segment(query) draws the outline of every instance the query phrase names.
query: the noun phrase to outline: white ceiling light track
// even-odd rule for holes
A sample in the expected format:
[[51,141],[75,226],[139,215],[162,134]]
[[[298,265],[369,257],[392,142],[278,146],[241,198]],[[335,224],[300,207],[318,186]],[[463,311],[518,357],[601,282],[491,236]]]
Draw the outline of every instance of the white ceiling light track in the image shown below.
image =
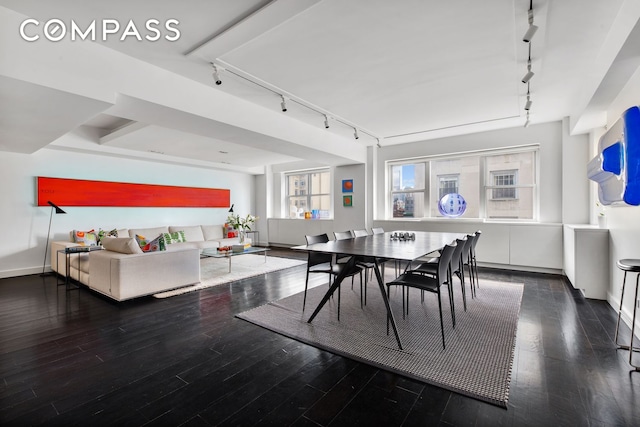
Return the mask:
[[318,114],[320,123],[327,129],[329,129],[329,117],[334,122],[339,123],[354,130],[353,136],[355,140],[360,140],[360,134],[368,135],[373,140],[372,144],[379,146],[380,137],[369,131],[352,123],[347,120],[302,99],[282,89],[270,84],[223,61],[219,60],[210,63],[218,70],[222,70],[229,75],[232,75],[274,94],[280,105],[282,112],[288,111],[288,107],[292,102]]
[[527,71],[521,81],[527,85],[526,101],[525,104],[524,109],[526,113],[526,119],[524,125],[525,128],[530,125],[530,115],[533,102],[531,98],[530,87],[531,89],[531,80],[535,74],[532,70],[531,63],[532,39],[539,28],[534,23],[533,4],[533,0],[530,0],[529,10],[527,14],[528,18],[528,28],[522,39],[523,42],[528,43],[528,48]]

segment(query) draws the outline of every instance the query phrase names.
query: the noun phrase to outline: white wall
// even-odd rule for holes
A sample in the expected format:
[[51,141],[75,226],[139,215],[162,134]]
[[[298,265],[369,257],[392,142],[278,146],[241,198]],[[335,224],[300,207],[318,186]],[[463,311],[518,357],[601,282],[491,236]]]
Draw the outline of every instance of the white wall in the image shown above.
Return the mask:
[[[527,128],[520,127],[458,136],[414,143],[388,146],[378,149],[376,185],[380,196],[387,191],[384,174],[386,161],[430,155],[438,155],[494,148],[503,148],[522,145],[535,144],[540,144],[540,163],[544,171],[540,175],[540,222],[549,223],[560,223],[562,219],[562,126],[560,122],[555,122],[537,125],[533,125]],[[386,197],[378,197],[375,208],[375,220],[384,220]]]
[[[286,246],[305,244],[305,236],[327,233],[332,239],[334,231],[342,231],[365,228],[369,199],[367,195],[370,184],[366,181],[366,165],[361,164],[342,166],[331,168],[331,172],[333,183],[333,219],[287,219],[288,209],[282,206],[282,200],[284,196],[284,183],[282,179],[282,173],[291,171],[308,169],[318,166],[304,163],[296,163],[273,168],[273,187],[273,211],[278,213],[269,219],[268,230],[268,240],[270,244]],[[343,179],[353,179],[353,193],[342,193],[342,183]],[[353,206],[349,207],[343,206],[343,195],[353,195]]]
[[[0,239],[0,278],[41,272],[51,208],[36,206],[36,177],[40,176],[125,182],[216,188],[227,188],[231,190],[231,202],[235,204],[235,212],[241,214],[254,213],[254,176],[244,174],[223,172],[200,168],[195,168],[47,149],[43,149],[31,155],[5,152],[0,152],[0,219],[2,239]],[[223,224],[228,214],[228,208],[165,208],[65,207],[66,215],[53,215],[51,239],[68,239],[70,230],[104,229],[171,225]]]
[[[640,259],[640,207],[622,206],[624,207],[606,207],[607,224],[610,231],[610,280],[607,300],[615,309],[619,308],[623,276],[623,272],[616,267],[617,260],[627,258]],[[607,124],[610,128],[626,109],[635,105],[640,105],[640,70],[639,68],[607,111]],[[635,274],[627,278],[627,285],[623,310],[623,317],[629,324],[632,316],[635,285]],[[592,145],[592,156],[596,151],[595,146],[598,138],[604,130],[594,130]],[[595,198],[591,205],[592,210],[596,210],[595,202]],[[593,192],[595,195],[595,184],[592,184]],[[640,329],[640,320],[635,327]]]
[[[377,174],[375,183],[377,195],[374,216],[374,226],[390,230],[427,230],[469,233],[480,229],[483,233],[478,245],[479,262],[489,265],[527,270],[559,273],[562,269],[563,167],[563,139],[578,145],[577,139],[564,138],[562,122],[554,122],[522,128],[514,128],[459,136],[415,143],[389,146],[378,149],[376,166]],[[446,154],[496,148],[503,148],[529,144],[539,144],[540,180],[539,184],[540,202],[539,223],[522,223],[460,219],[428,219],[412,221],[385,219],[385,206],[388,190],[385,181],[386,161],[432,155]],[[588,187],[585,182],[582,189],[567,189],[566,191],[583,192],[584,205],[583,209],[587,210]],[[585,154],[588,149],[588,138],[581,138]],[[578,178],[571,176],[572,180],[586,180],[586,174]]]

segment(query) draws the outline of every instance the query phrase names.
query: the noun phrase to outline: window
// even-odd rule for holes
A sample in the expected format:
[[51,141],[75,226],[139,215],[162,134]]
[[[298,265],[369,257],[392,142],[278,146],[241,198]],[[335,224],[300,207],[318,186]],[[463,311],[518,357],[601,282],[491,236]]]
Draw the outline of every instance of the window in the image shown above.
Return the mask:
[[517,199],[515,186],[517,183],[517,170],[511,170],[509,171],[491,171],[491,180],[493,184],[491,200]]
[[286,205],[289,206],[289,217],[294,218],[304,218],[300,214],[307,211],[316,213],[319,218],[329,218],[331,215],[331,179],[329,170],[315,170],[285,174],[286,192]]
[[538,149],[536,145],[518,148],[428,157],[406,161],[387,161],[387,171],[390,185],[388,202],[389,210],[393,218],[433,218],[442,217],[438,209],[438,202],[445,194],[454,193],[462,194],[467,203],[467,209],[462,218],[535,219],[537,202],[537,173],[536,162]]
[[439,187],[438,200],[442,199],[442,197],[448,194],[454,193],[458,193],[458,187],[459,175],[442,175],[438,176]]
[[398,218],[407,217],[411,218],[424,216],[424,206],[425,164],[400,164],[391,167],[392,185],[392,210],[394,218]]

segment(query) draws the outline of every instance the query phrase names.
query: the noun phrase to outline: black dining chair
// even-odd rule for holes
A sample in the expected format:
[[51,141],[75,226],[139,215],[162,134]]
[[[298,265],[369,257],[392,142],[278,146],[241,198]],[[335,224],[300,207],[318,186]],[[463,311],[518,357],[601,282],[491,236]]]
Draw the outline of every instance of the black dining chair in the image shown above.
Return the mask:
[[[335,264],[333,255],[328,253],[308,252],[308,256],[306,277],[303,304],[303,312],[305,308],[309,277],[310,274],[329,274],[329,284],[331,285],[333,277],[336,277],[340,272],[343,267]],[[319,243],[325,243],[329,241],[328,235],[326,234],[314,235],[310,235],[304,236],[308,245]],[[337,290],[340,296],[340,289]]]
[[[360,293],[361,307],[363,307],[363,288],[362,275],[363,267],[358,263],[358,259],[356,259],[356,263],[354,268],[348,273],[346,277],[351,277],[352,281],[351,286],[353,290],[353,284],[355,275],[359,273],[360,279]],[[343,240],[355,238],[350,230],[349,231],[339,232],[334,232],[334,236],[335,240]],[[336,263],[341,264],[347,265],[346,264],[352,256],[350,255],[338,254],[336,257]]]
[[[409,271],[401,275],[396,279],[391,282],[387,283],[387,293],[390,297],[390,286],[402,286],[403,310],[403,319],[405,315],[405,298],[408,313],[409,288],[415,288],[424,291],[437,294],[442,338],[443,349],[445,349],[445,339],[440,288],[451,282],[451,271],[450,266],[454,252],[458,245],[446,245],[441,249],[441,254],[438,260],[435,276],[422,274]],[[455,315],[452,309],[452,320],[453,326],[455,329]],[[389,318],[387,324],[387,334],[388,332]],[[452,297],[450,292],[450,302]]]
[[467,267],[469,275],[471,295],[474,299],[476,295],[475,287],[476,289],[476,277],[474,273],[473,260],[473,247],[476,243],[477,237],[476,233],[467,235],[467,241],[462,256],[462,268]]
[[476,256],[476,246],[478,242],[478,241],[482,234],[482,230],[478,230],[473,234],[475,234],[475,238],[471,246],[471,263],[475,276],[475,287],[474,292],[475,294],[475,289],[479,289],[479,281],[477,265]]
[[[356,260],[357,265],[363,268],[365,280],[364,285],[364,305],[366,305],[367,297],[367,289],[368,281],[373,279],[373,274],[375,267],[375,259],[372,257],[358,257]],[[352,233],[355,238],[360,237],[364,237],[370,235],[366,229],[357,229],[352,231]]]
[[[467,311],[466,294],[463,265],[462,261],[465,248],[468,244],[466,237],[462,239],[456,239],[455,243],[456,246],[451,259],[451,273],[456,275],[460,280],[464,311]],[[436,276],[439,263],[439,258],[437,258],[433,261],[420,264],[419,266],[410,270],[415,273],[424,274],[432,276]],[[451,307],[454,311],[453,288],[453,283],[452,280],[447,282],[451,296]]]

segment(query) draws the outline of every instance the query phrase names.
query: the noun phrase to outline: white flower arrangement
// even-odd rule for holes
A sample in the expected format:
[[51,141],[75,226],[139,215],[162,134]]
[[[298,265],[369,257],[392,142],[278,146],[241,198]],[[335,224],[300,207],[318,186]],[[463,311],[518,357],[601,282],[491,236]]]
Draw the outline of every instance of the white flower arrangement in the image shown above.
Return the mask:
[[227,221],[233,228],[244,232],[251,231],[253,225],[259,218],[256,216],[249,214],[244,217],[240,217],[239,215],[233,213],[228,216]]

